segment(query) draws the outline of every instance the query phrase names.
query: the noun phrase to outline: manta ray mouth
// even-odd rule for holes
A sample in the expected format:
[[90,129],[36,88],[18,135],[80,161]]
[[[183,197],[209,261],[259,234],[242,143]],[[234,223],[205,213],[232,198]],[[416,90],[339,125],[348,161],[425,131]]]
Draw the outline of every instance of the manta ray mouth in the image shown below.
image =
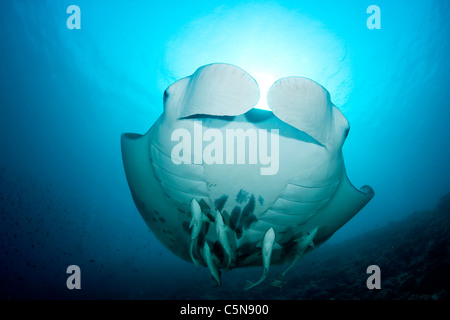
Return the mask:
[[[207,120],[216,120],[214,128],[224,126],[228,122],[237,121],[246,122],[254,124],[258,128],[263,128],[258,124],[262,124],[267,121],[271,120],[275,122],[278,121],[282,122],[274,126],[278,128],[286,124],[280,120],[277,118],[271,110],[259,109],[255,107],[243,114],[243,118],[239,116],[227,116],[204,114],[198,114],[192,115],[185,117],[180,118],[180,120],[198,120],[211,124],[211,121]],[[307,143],[312,143],[325,148],[326,146],[322,144],[311,136],[305,132],[296,128],[297,132],[295,139],[301,140]],[[288,137],[285,132],[281,132],[278,134]],[[344,139],[348,136],[348,130],[346,131]]]

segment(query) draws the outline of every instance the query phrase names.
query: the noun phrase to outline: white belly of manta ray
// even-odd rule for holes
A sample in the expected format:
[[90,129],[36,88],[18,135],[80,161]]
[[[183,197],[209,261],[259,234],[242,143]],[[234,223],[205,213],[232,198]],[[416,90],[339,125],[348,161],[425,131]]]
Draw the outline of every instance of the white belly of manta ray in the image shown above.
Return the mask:
[[221,270],[258,265],[263,267],[262,276],[255,283],[247,282],[244,289],[249,289],[261,283],[267,278],[271,264],[288,263],[287,269],[273,280],[272,284],[279,286],[286,274],[308,251],[327,240],[337,230],[361,210],[375,194],[368,185],[356,190],[346,176],[342,152],[342,147],[349,130],[347,119],[331,102],[330,95],[323,87],[311,80],[299,77],[283,78],[274,83],[267,94],[267,102],[272,112],[252,109],[259,100],[259,89],[254,79],[242,69],[228,64],[212,64],[200,68],[191,76],[175,82],[164,93],[164,112],[145,135],[127,133],[122,135],[122,153],[125,172],[134,202],[145,222],[163,244],[176,255],[199,266],[207,267],[217,284],[221,284]]

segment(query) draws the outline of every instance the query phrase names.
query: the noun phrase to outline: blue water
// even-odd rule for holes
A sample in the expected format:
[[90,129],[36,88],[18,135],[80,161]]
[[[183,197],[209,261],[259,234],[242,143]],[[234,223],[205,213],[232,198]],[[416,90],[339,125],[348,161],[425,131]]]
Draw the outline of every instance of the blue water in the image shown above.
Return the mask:
[[[0,187],[1,214],[0,227],[0,290],[2,298],[36,297],[41,298],[178,298],[181,290],[207,283],[202,295],[192,294],[192,298],[220,297],[206,269],[200,270],[172,255],[149,231],[133,203],[123,170],[119,136],[124,132],[145,133],[162,112],[162,95],[167,86],[208,63],[221,62],[236,64],[257,78],[273,80],[292,75],[305,76],[322,84],[350,122],[351,129],[343,149],[348,176],[355,186],[370,185],[376,194],[369,204],[331,238],[324,246],[330,245],[405,217],[415,211],[432,208],[443,195],[449,192],[450,170],[449,130],[450,116],[450,61],[450,3],[446,1],[260,1],[253,3],[245,1],[171,1],[62,1],[2,0],[0,4]],[[66,267],[73,263],[82,269],[82,290],[69,291],[66,287]],[[66,9],[73,3],[81,8],[81,29],[68,30]],[[381,29],[368,30],[366,9],[373,3],[381,8]],[[223,277],[227,292],[241,291],[243,284],[233,279],[240,270],[234,270]],[[255,279],[261,273],[255,268]]]

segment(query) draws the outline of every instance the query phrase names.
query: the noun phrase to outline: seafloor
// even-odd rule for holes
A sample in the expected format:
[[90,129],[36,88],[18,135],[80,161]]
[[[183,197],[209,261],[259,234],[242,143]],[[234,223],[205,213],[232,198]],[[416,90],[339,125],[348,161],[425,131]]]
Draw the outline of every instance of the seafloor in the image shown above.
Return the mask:
[[[391,300],[395,299],[434,300],[448,299],[450,284],[450,257],[449,253],[450,235],[450,194],[446,194],[434,210],[416,212],[403,219],[342,242],[332,245],[320,247],[310,253],[292,270],[286,276],[286,284],[281,288],[270,287],[266,282],[250,291],[240,292],[218,288],[214,294],[200,294],[204,288],[200,285],[195,288],[180,288],[175,295],[164,298],[185,299],[193,298],[212,299],[300,299],[315,300],[319,299],[354,300]],[[380,266],[381,276],[381,289],[367,289],[366,280],[371,275],[366,273],[368,265]],[[236,282],[242,285],[246,279],[254,280],[259,278],[261,270],[254,268],[251,272],[240,272],[237,276]],[[281,272],[285,266],[276,268]],[[271,274],[276,275],[272,269]]]

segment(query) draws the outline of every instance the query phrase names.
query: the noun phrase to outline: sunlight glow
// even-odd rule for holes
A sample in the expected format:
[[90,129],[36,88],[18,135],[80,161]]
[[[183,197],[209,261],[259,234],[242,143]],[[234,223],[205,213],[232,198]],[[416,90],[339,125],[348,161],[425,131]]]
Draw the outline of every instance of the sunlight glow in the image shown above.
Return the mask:
[[350,62],[344,42],[335,36],[319,21],[274,4],[254,4],[247,6],[221,7],[209,15],[197,17],[168,40],[160,74],[157,78],[165,80],[161,84],[161,91],[178,79],[191,75],[198,67],[213,63],[229,63],[242,68],[256,80],[260,89],[260,100],[255,108],[270,110],[267,105],[267,92],[274,82],[284,77],[293,76],[305,77],[316,81],[328,90],[335,105],[342,106],[346,101],[351,89],[352,78]]
[[260,91],[260,98],[257,104],[254,108],[266,110],[271,110],[267,103],[267,95],[268,91],[274,82],[278,80],[276,77],[270,74],[261,72],[256,72],[258,73],[253,74],[253,76],[257,83],[259,87]]

